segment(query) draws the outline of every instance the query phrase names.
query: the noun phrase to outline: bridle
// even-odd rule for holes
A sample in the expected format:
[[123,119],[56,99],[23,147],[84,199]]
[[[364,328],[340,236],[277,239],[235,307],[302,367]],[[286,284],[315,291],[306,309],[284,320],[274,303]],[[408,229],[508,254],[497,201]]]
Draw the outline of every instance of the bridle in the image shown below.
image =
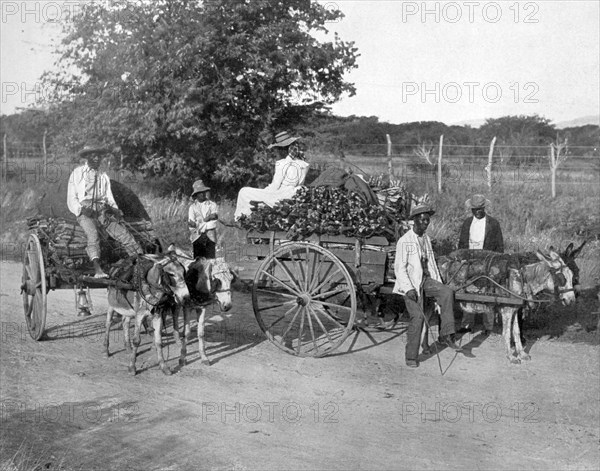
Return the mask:
[[[231,272],[226,264],[219,264],[219,270],[211,272],[211,277],[210,281],[211,285],[211,289],[210,294],[211,296],[217,293],[226,293],[232,291],[231,286],[226,289],[220,288],[222,284],[220,278],[219,280],[218,275],[231,276]],[[215,286],[213,287],[213,280],[218,281],[214,283]]]

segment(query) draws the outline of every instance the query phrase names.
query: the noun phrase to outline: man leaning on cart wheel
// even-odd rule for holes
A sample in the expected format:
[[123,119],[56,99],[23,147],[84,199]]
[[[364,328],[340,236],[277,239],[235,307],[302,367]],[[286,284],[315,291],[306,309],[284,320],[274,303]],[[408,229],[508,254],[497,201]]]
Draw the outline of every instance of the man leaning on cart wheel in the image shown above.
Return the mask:
[[144,253],[139,245],[121,222],[123,214],[119,209],[112,194],[110,180],[107,174],[99,169],[103,156],[109,153],[109,149],[93,144],[84,147],[78,154],[79,158],[87,160],[84,164],[74,169],[69,178],[67,200],[69,210],[76,216],[79,224],[86,234],[87,240],[87,252],[93,264],[96,278],[107,278],[108,276],[100,266],[100,243],[97,224],[101,225],[107,233],[123,246],[129,256]]
[[430,217],[436,212],[427,204],[416,205],[411,211],[409,217],[414,223],[413,228],[407,232],[398,241],[396,249],[395,271],[396,280],[393,292],[404,296],[405,303],[410,318],[405,355],[406,365],[414,368],[419,366],[418,359],[422,328],[425,316],[423,308],[423,297],[433,297],[440,307],[441,313],[440,342],[444,345],[458,351],[462,350],[455,342],[453,337],[455,332],[453,307],[454,299],[454,293],[452,289],[442,283],[429,236],[425,234],[427,228],[430,222]]

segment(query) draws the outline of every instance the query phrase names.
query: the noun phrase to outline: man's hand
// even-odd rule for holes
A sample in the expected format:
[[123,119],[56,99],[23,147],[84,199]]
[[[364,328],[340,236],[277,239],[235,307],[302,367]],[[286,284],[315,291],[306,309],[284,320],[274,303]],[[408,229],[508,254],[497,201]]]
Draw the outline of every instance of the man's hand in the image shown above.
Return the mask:
[[418,298],[418,296],[416,290],[412,289],[405,294],[405,297],[413,301],[413,302],[417,302]]
[[81,209],[81,215],[83,215],[90,218],[95,217],[95,212],[92,208],[83,206]]
[[213,213],[206,217],[205,222],[211,221],[214,220],[218,220],[218,214]]

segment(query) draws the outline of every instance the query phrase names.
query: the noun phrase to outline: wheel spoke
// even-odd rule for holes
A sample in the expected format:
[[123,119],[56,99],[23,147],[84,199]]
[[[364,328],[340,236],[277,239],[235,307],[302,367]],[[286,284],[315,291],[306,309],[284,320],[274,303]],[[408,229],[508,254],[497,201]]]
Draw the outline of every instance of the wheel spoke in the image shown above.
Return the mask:
[[293,275],[285,265],[279,260],[275,257],[274,260],[277,265],[283,270],[284,270],[287,275],[297,291],[298,292],[302,291],[301,289],[296,282]]
[[304,289],[305,293],[308,289],[308,285],[309,283],[308,276],[309,274],[310,256],[309,246],[307,244],[306,248],[305,265],[306,265],[305,270]]
[[304,284],[305,277],[304,276],[302,268],[302,261],[299,257],[298,262],[298,264],[296,264],[296,260],[295,255],[291,249],[289,249],[288,252],[290,255],[297,275],[297,279]]
[[299,297],[301,295],[297,291],[290,286],[286,284],[271,274],[264,270],[262,270],[262,273],[267,276],[272,280],[274,281],[294,294]]
[[[315,254],[315,261],[313,264],[313,278],[307,291],[312,293],[315,286],[319,281],[320,276],[319,278],[320,271],[322,264],[322,258],[319,257],[320,254],[317,251]],[[318,265],[315,271],[315,268],[317,257],[318,259]]]
[[315,350],[319,350],[318,349],[315,337],[314,329],[311,316],[311,310],[310,306],[311,305],[307,306],[307,319],[309,326],[310,331],[313,345]]
[[275,325],[291,313],[297,306],[297,304],[296,304],[290,308],[290,309],[270,325],[267,329],[268,330],[269,330]]
[[312,302],[316,304],[333,308],[338,309],[346,309],[344,310],[352,311],[352,307],[342,306],[342,305],[325,302],[323,301],[313,300]]
[[283,298],[297,299],[297,295],[280,292],[270,290],[263,288],[258,288],[258,290],[262,293],[267,293],[276,296],[285,297]]
[[330,276],[326,276],[322,283],[319,284],[317,288],[314,289],[310,291],[311,296],[315,293],[319,292],[323,286],[327,283],[331,282],[331,280],[333,276],[341,272],[341,268],[337,268],[337,270]]
[[298,314],[300,311],[300,306],[297,305],[296,308],[297,310],[288,326],[286,330],[283,334],[282,336],[282,340],[284,339],[291,329],[296,319]]
[[257,310],[260,312],[266,311],[284,306],[288,304],[292,304],[296,305],[296,301],[286,301],[286,302],[279,304],[272,305],[260,308]]
[[340,323],[340,322],[327,312],[326,311],[326,310],[321,307],[318,307],[318,309],[315,305],[315,312],[317,312],[317,311],[323,314],[332,321],[342,328],[346,327]]
[[344,293],[347,291],[347,287],[343,288],[342,288],[327,292],[318,294],[317,295],[313,295],[312,298],[314,300],[320,299],[325,297],[329,297],[333,296],[337,294]]
[[309,311],[312,312],[312,313],[316,320],[319,325],[325,334],[331,344],[333,344],[333,340],[330,335],[329,332],[324,326],[322,322],[319,318],[315,310],[309,304]]
[[299,329],[298,338],[297,353],[300,354],[302,342],[301,341],[302,336],[304,327],[304,323],[305,313],[304,315],[305,308],[303,307],[302,306],[300,310],[301,314],[300,327]]

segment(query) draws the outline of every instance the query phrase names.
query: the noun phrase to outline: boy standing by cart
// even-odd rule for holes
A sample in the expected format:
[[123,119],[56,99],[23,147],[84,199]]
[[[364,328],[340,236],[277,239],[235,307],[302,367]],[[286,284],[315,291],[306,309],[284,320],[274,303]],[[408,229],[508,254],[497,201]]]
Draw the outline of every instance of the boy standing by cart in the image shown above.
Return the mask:
[[193,191],[191,196],[194,201],[189,209],[188,224],[190,231],[190,238],[193,248],[193,254],[194,258],[202,257],[209,259],[216,259],[216,244],[217,240],[216,225],[218,218],[218,207],[216,203],[210,199],[210,188],[205,185],[202,180],[196,180],[193,185]]

